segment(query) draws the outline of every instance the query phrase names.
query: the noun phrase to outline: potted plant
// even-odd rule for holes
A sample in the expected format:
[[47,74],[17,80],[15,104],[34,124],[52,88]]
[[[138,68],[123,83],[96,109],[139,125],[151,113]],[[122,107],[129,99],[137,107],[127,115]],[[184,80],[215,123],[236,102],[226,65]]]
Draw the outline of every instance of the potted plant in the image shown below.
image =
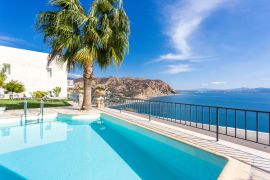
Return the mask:
[[61,87],[55,87],[53,90],[53,95],[54,93],[55,97],[59,97],[59,96],[61,92]]
[[105,96],[105,87],[101,85],[98,85],[96,88],[96,94],[99,98],[101,96]]
[[104,101],[105,91],[105,87],[101,85],[97,85],[99,86],[96,86],[95,92],[97,97],[96,100],[96,104],[97,108],[103,108],[104,106]]

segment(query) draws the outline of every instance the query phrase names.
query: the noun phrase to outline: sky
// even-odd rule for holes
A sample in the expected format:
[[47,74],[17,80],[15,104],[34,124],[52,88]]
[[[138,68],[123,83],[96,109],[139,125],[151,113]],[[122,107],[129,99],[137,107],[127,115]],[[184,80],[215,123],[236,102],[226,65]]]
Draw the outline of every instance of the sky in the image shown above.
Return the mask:
[[[94,71],[95,77],[106,77],[110,76],[123,77],[136,77],[152,79],[161,79],[168,83],[175,89],[195,89],[204,88],[227,89],[243,87],[255,88],[258,87],[270,87],[270,0],[264,0],[148,0],[123,0],[125,9],[130,19],[131,26],[130,47],[129,52],[124,61],[120,67],[110,67],[105,70],[101,70],[96,65]],[[46,52],[50,51],[49,47],[42,42],[42,34],[37,33],[34,27],[35,18],[37,13],[41,11],[45,11],[50,9],[47,0],[12,0],[1,0],[0,9],[0,45],[8,46],[37,51]],[[79,77],[82,73],[80,68],[70,72],[70,76]],[[92,0],[81,0],[82,5],[88,10]]]

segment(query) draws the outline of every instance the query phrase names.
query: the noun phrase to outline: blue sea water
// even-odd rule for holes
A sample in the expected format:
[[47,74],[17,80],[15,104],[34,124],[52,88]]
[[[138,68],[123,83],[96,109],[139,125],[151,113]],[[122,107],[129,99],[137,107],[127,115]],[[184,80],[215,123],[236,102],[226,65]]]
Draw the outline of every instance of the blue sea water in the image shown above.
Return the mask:
[[0,179],[42,179],[46,180],[61,179],[71,180],[84,179],[96,179],[100,180],[105,179],[216,179],[222,170],[227,161],[224,159],[215,155],[198,149],[144,129],[104,114],[99,119],[86,123],[85,119],[82,123],[74,122],[70,119],[23,126],[0,128]]
[[240,108],[256,110],[261,110],[270,111],[270,93],[262,93],[256,92],[258,93],[240,92],[202,92],[200,93],[184,93],[177,95],[171,96],[167,96],[152,98],[154,100],[183,103],[187,103],[210,106],[219,106],[236,108]]
[[[226,126],[234,128],[244,129],[263,132],[270,132],[270,115],[268,112],[270,112],[270,93],[266,93],[232,92],[206,92],[204,93],[185,93],[177,95],[171,96],[166,96],[153,98],[152,100],[159,101],[172,102],[183,103],[208,106],[215,106],[224,107],[219,110],[219,126]],[[168,110],[171,109],[170,113],[172,118],[177,117],[177,116],[181,119],[185,119],[194,122],[202,123],[203,119],[205,124],[216,125],[216,113],[214,108],[210,108],[210,113],[207,113],[208,110],[207,107],[203,109],[199,106],[196,111],[194,106],[192,107],[187,107],[187,110],[179,110],[179,106],[174,112],[174,107],[164,108]],[[226,108],[235,108],[251,110],[246,112],[246,121],[245,118],[245,112],[241,110],[234,111],[233,109],[228,109],[226,114]],[[267,113],[260,112],[256,115],[252,110],[257,111],[265,111]],[[258,116],[258,123],[256,126],[256,116]]]
[[[135,111],[139,113],[159,117],[162,119],[167,120],[174,121],[179,123],[185,121],[184,123],[196,123],[208,125],[216,125],[217,121],[218,120],[220,126],[246,130],[257,131],[269,133],[270,131],[270,93],[256,93],[214,92],[210,93],[183,93],[178,95],[157,97],[151,99],[152,101],[149,105],[149,101],[135,101],[129,100],[123,105],[113,107],[117,109],[125,109]],[[237,136],[237,132],[230,135]],[[222,107],[217,110],[216,106]],[[233,109],[237,107],[237,110]],[[256,112],[261,111],[263,112]]]

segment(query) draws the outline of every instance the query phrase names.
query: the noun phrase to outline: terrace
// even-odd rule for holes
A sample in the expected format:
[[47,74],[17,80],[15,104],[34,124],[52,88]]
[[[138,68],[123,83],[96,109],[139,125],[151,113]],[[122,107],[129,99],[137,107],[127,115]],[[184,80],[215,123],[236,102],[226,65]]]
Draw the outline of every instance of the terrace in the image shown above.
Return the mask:
[[[204,180],[215,179],[270,179],[270,112],[269,65],[267,48],[269,32],[265,17],[270,16],[267,1],[261,4],[250,1],[241,3],[207,0],[199,2],[188,0],[165,1],[157,3],[153,0],[144,1],[96,0],[79,2],[81,0],[50,0],[46,2],[27,4],[27,10],[23,1],[1,3],[0,15],[2,26],[0,34],[0,130],[0,179],[63,179],[67,180],[88,179],[196,179]],[[116,66],[119,72],[111,69],[104,74],[100,73],[111,66]],[[97,78],[104,75],[117,77]],[[178,95],[179,89],[186,89],[186,94],[181,91]],[[92,99],[97,102],[94,108]],[[119,77],[119,75],[137,77]],[[127,62],[121,67],[123,61]]]
[[[219,177],[219,179],[267,179],[270,174],[270,163],[269,146],[239,138],[237,138],[223,134],[219,130],[218,142],[217,139],[216,132],[203,130],[202,128],[197,128],[195,123],[194,127],[185,125],[184,123],[175,123],[178,122],[171,119],[167,120],[151,114],[149,121],[149,114],[145,114],[136,112],[135,113],[130,101],[127,103],[122,103],[122,108],[118,109],[117,110],[116,105],[102,109],[94,109],[90,112],[79,111],[76,107],[72,106],[68,107],[48,108],[44,108],[44,121],[45,123],[48,115],[67,114],[70,116],[76,115],[77,117],[82,116],[88,117],[98,115],[96,114],[104,113],[135,125],[157,133],[178,141],[179,141],[225,158],[229,160]],[[13,123],[13,125],[20,125],[23,120],[21,117],[23,110],[10,110],[1,115],[0,116],[0,126],[4,126],[8,122]],[[29,109],[27,115],[31,120],[35,119],[40,111],[40,109]],[[27,123],[21,126],[29,126]],[[123,108],[128,105],[129,108]],[[38,123],[31,121],[33,124]],[[13,121],[7,120],[9,119],[13,119]],[[43,123],[43,121],[39,122],[39,123]],[[118,103],[117,107],[119,107]]]

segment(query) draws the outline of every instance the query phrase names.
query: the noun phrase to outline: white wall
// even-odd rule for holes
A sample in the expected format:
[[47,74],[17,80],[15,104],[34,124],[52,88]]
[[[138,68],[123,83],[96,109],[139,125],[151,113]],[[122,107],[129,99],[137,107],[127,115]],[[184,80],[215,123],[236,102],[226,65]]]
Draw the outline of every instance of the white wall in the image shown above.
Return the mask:
[[0,65],[4,64],[2,63],[10,64],[11,70],[10,74],[8,74],[7,81],[16,80],[22,82],[25,86],[27,92],[31,92],[39,90],[46,91],[51,91],[54,87],[58,86],[62,88],[60,96],[63,97],[67,97],[67,76],[66,65],[60,65],[56,63],[52,63],[49,68],[52,68],[52,77],[50,77],[47,68],[47,60],[48,54],[44,53],[26,50],[8,47],[4,46],[0,46]]

